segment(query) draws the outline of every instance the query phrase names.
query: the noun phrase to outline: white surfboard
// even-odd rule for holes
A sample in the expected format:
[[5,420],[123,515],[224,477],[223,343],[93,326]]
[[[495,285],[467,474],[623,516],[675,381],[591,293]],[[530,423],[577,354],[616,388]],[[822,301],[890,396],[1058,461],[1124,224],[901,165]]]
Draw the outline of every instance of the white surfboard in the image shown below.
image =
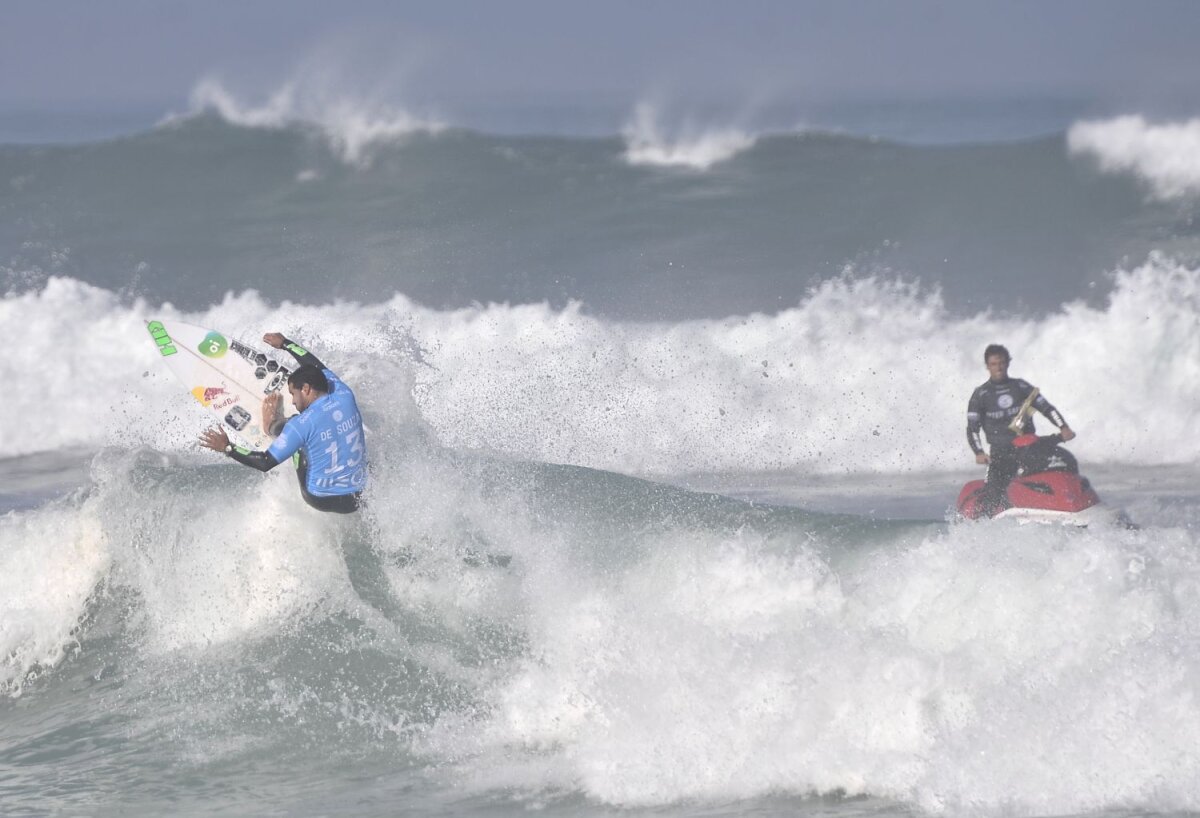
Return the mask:
[[200,404],[218,418],[232,440],[244,446],[258,450],[267,448],[272,440],[263,427],[262,403],[266,395],[283,391],[288,377],[296,365],[274,349],[266,350],[252,346],[217,331],[178,321],[149,320],[145,324],[164,362]]

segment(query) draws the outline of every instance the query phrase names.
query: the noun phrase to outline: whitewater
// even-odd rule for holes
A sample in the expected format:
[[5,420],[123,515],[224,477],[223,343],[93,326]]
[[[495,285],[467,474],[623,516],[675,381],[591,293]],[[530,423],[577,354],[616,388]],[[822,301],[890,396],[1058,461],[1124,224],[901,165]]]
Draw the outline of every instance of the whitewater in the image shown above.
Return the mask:
[[[462,131],[425,117],[309,105],[288,88],[258,108],[202,83],[192,112],[145,132],[90,145],[0,146],[0,381],[0,811],[6,815],[513,814],[1144,815],[1200,811],[1200,255],[1196,251],[1195,124],[1121,117],[1019,142],[921,147],[829,132],[754,133],[737,126],[670,128],[643,105],[613,138],[511,137]],[[285,467],[263,476],[196,447],[207,417],[161,365],[143,321],[153,317],[213,326],[249,341],[279,330],[315,352],[354,388],[370,434],[371,479],[362,513],[339,520],[307,509]],[[991,341],[1013,350],[1012,373],[1040,386],[1080,435],[1070,446],[1103,499],[1138,524],[1081,529],[954,520],[951,510],[961,483],[980,475],[965,441],[965,407]]]

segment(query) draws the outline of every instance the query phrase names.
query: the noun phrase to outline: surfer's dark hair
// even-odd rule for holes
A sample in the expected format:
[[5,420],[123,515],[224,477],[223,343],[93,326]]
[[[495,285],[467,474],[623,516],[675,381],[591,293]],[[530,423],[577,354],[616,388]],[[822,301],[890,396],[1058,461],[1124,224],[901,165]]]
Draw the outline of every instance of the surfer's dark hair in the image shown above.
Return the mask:
[[300,367],[288,377],[289,386],[300,388],[307,383],[314,391],[328,394],[330,390],[330,385],[322,370],[312,365],[305,365]]
[[997,344],[989,344],[984,351],[984,359],[985,364],[989,358],[993,356],[1001,356],[1007,361],[1011,361],[1011,357],[1008,350],[1003,345]]

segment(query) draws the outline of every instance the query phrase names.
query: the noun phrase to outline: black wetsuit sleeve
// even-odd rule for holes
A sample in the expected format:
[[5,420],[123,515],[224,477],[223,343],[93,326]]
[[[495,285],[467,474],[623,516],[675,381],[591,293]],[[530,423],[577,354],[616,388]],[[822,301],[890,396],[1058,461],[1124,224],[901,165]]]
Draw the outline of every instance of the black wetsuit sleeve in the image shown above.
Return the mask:
[[266,472],[277,466],[278,462],[267,451],[254,451],[240,447],[233,447],[228,456],[238,462],[256,469],[262,472]]
[[309,351],[288,339],[284,337],[283,349],[290,353],[296,360],[300,366],[314,366],[321,370],[327,369],[325,364]]
[[1066,421],[1058,410],[1052,405],[1039,392],[1039,396],[1034,400],[1034,407],[1042,414],[1052,422],[1055,426],[1060,428],[1067,425]]
[[984,450],[981,439],[981,432],[984,407],[982,397],[977,389],[969,400],[967,412],[967,427],[966,432],[968,444],[974,453],[981,454]]

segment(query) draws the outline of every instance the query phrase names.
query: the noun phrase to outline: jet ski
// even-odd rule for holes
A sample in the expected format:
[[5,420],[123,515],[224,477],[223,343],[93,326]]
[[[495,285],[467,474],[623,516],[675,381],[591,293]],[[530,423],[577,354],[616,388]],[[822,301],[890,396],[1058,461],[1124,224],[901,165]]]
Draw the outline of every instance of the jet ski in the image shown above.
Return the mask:
[[1087,478],[1080,475],[1076,458],[1063,448],[1061,435],[1038,436],[1028,433],[1015,439],[1020,467],[1018,474],[1010,483],[1003,497],[995,497],[993,492],[988,492],[984,480],[971,480],[961,490],[957,503],[957,511],[962,517],[973,520],[985,518],[1014,518],[1021,522],[1057,523],[1084,526],[1094,522],[1117,520],[1117,515],[1103,505]]

